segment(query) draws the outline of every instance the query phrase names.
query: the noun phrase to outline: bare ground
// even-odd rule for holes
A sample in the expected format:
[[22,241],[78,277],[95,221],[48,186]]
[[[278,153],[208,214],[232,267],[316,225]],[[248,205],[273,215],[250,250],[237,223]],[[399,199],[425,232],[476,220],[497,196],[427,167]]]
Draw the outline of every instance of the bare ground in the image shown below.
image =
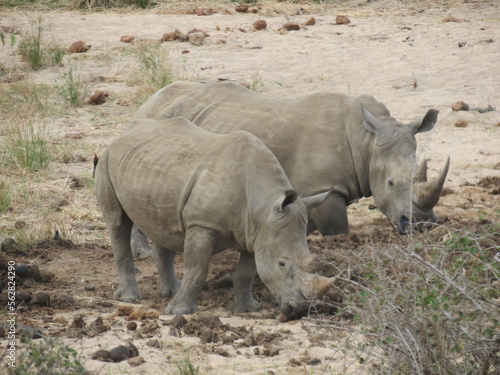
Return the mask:
[[[366,198],[348,208],[352,234],[327,238],[312,233],[309,239],[312,252],[319,254],[322,275],[342,274],[347,279],[363,273],[353,256],[371,247],[384,252],[384,247],[395,242],[403,246],[423,239],[443,243],[451,232],[471,228],[485,234],[493,224],[499,227],[500,199],[500,112],[453,112],[450,105],[462,99],[475,109],[500,106],[500,11],[495,1],[430,7],[426,1],[410,7],[383,1],[368,5],[348,8],[266,2],[256,15],[235,13],[232,5],[213,5],[218,12],[209,16],[185,14],[198,6],[161,7],[148,11],[129,10],[100,12],[0,10],[0,25],[22,31],[28,29],[29,22],[41,15],[50,35],[65,46],[79,39],[93,45],[87,53],[72,56],[91,88],[108,91],[108,101],[102,105],[63,109],[41,120],[52,129],[52,142],[59,154],[46,171],[18,178],[13,170],[6,170],[2,177],[15,189],[9,211],[0,214],[0,237],[11,237],[23,225],[40,227],[47,240],[23,252],[10,247],[1,253],[0,279],[6,283],[6,261],[37,266],[41,274],[17,278],[17,292],[50,294],[50,306],[18,302],[19,323],[40,328],[44,334],[59,337],[83,354],[85,366],[99,373],[153,374],[171,371],[179,360],[187,357],[207,374],[248,374],[370,373],[374,369],[350,352],[339,350],[347,338],[360,344],[368,339],[349,327],[354,323],[350,314],[335,315],[351,291],[345,283],[311,308],[311,315],[298,321],[280,322],[275,302],[260,281],[256,280],[255,296],[263,303],[261,312],[235,316],[226,308],[233,295],[230,277],[238,258],[234,251],[214,256],[207,284],[199,299],[200,312],[186,318],[186,325],[176,328],[164,310],[168,302],[158,296],[159,281],[152,259],[137,259],[138,280],[144,299],[138,303],[126,304],[111,300],[118,278],[105,228],[91,190],[91,159],[124,129],[140,104],[137,65],[130,46],[119,41],[122,35],[134,35],[137,39],[158,40],[167,32],[199,28],[211,34],[200,47],[186,42],[164,42],[178,76],[209,82],[230,78],[266,95],[291,95],[324,89],[355,95],[370,94],[385,103],[397,119],[408,120],[422,115],[430,107],[441,110],[435,130],[418,136],[420,158],[428,157],[431,176],[438,172],[449,154],[452,162],[444,193],[436,209],[440,225],[430,231],[418,232],[401,238],[377,210],[367,210],[372,201]],[[26,64],[13,48],[1,47],[0,60],[2,87],[25,80],[52,85],[60,83],[62,67],[49,66],[27,73]],[[136,367],[125,362],[109,363],[90,358],[97,349],[107,349],[131,341],[146,362]],[[287,21],[304,22],[312,15],[317,23],[281,34],[277,29]],[[146,312],[157,311],[160,315],[130,317],[124,306]],[[335,15],[346,14],[352,21],[349,26],[335,24]],[[252,24],[259,19],[267,20],[267,30],[253,31]],[[487,237],[491,248],[498,248],[500,237]],[[459,118],[468,121],[466,128],[453,126]],[[127,330],[129,320],[138,322],[137,331]],[[105,328],[96,330],[94,322],[101,316]],[[182,277],[182,257],[178,257],[177,272]],[[51,239],[57,228],[63,240]],[[10,119],[4,112],[0,127]],[[0,350],[6,347],[6,341],[0,341]],[[442,21],[453,15],[451,23]]]

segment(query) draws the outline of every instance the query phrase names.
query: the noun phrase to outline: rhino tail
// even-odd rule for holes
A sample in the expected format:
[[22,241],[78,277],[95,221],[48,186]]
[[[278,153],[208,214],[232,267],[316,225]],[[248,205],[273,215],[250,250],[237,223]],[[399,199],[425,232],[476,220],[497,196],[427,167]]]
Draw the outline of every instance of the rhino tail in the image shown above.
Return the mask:
[[95,173],[96,169],[99,159],[99,158],[96,153],[93,160],[93,169],[92,178],[95,178]]

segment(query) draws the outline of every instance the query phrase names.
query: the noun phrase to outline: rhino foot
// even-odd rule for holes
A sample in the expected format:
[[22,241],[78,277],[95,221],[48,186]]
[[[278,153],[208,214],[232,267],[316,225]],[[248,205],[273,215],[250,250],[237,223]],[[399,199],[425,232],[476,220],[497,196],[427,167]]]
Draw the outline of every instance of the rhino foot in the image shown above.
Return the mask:
[[258,301],[257,301],[252,298],[249,300],[235,300],[230,306],[230,310],[234,313],[242,313],[255,312],[259,310],[259,305]]
[[176,294],[180,287],[180,283],[177,281],[174,286],[163,286],[163,284],[160,288],[160,296],[163,298],[169,298],[173,295]]
[[120,287],[113,293],[113,298],[117,300],[119,299],[123,301],[124,302],[132,302],[134,301],[142,298],[142,296],[137,285],[133,286],[128,285],[124,287]]
[[185,315],[194,313],[198,311],[198,309],[196,305],[196,303],[189,303],[183,302],[175,303],[175,297],[167,306],[166,311],[171,314],[178,315]]

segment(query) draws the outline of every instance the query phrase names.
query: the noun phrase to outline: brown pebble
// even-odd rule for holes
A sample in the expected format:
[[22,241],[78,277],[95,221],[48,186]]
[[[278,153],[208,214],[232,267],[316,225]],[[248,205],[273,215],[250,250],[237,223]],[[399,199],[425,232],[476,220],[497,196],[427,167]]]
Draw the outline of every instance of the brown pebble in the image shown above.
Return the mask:
[[91,45],[87,45],[85,42],[81,41],[78,41],[71,44],[67,51],[69,54],[78,53],[83,53],[88,51],[91,47]]
[[352,22],[350,20],[347,16],[343,15],[338,15],[336,18],[336,23],[338,24],[342,24],[346,25]]
[[137,328],[137,323],[133,321],[129,321],[131,322],[128,322],[126,326],[127,330],[135,331]]
[[87,104],[92,105],[99,105],[105,103],[109,95],[108,93],[101,90],[96,90],[94,94],[88,99]]
[[302,24],[302,25],[306,26],[310,26],[315,24],[316,21],[314,17],[312,15],[307,21]]
[[238,4],[240,5],[236,6],[235,10],[238,12],[245,13],[248,11],[249,5],[247,4]]
[[259,20],[253,23],[254,30],[263,30],[267,28],[267,22],[264,20]]
[[258,8],[253,8],[248,11],[251,13],[258,13],[259,9],[258,11]]
[[452,105],[452,110],[455,111],[468,111],[469,109],[469,105],[462,101],[458,101]]
[[293,31],[294,30],[300,30],[300,26],[297,23],[293,22],[287,22],[289,23],[285,23],[279,30]]
[[177,29],[172,32],[168,33],[165,33],[160,41],[174,41],[178,40],[181,41],[186,41],[188,37]]
[[122,36],[121,38],[121,42],[127,43],[131,43],[135,38],[135,36]]
[[116,316],[128,316],[132,314],[134,310],[135,309],[131,306],[119,306],[116,311],[113,315]]
[[468,123],[468,122],[462,119],[460,119],[456,121],[454,125],[455,127],[459,127],[464,128],[462,127],[467,127]]
[[205,326],[202,326],[199,331],[199,336],[202,344],[211,343],[216,343],[218,340],[218,336],[216,332],[215,332],[211,329]]
[[452,16],[448,16],[441,20],[442,23],[455,22],[460,22],[464,21],[456,18],[457,17]]
[[190,50],[185,49],[181,51],[181,54],[186,54],[190,53]]
[[43,306],[50,307],[50,297],[48,293],[44,292],[38,292],[40,293],[36,293],[32,298],[30,302],[30,304],[36,304],[40,306]]

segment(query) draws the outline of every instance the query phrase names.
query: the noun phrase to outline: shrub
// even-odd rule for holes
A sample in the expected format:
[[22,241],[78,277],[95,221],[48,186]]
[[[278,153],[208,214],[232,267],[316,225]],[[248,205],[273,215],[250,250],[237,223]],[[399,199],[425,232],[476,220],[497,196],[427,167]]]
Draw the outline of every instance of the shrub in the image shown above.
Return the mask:
[[76,67],[70,64],[69,64],[66,70],[61,72],[61,77],[62,83],[59,87],[59,94],[64,100],[68,105],[75,107],[83,105],[88,97],[90,92],[90,88],[87,83],[77,71]]

